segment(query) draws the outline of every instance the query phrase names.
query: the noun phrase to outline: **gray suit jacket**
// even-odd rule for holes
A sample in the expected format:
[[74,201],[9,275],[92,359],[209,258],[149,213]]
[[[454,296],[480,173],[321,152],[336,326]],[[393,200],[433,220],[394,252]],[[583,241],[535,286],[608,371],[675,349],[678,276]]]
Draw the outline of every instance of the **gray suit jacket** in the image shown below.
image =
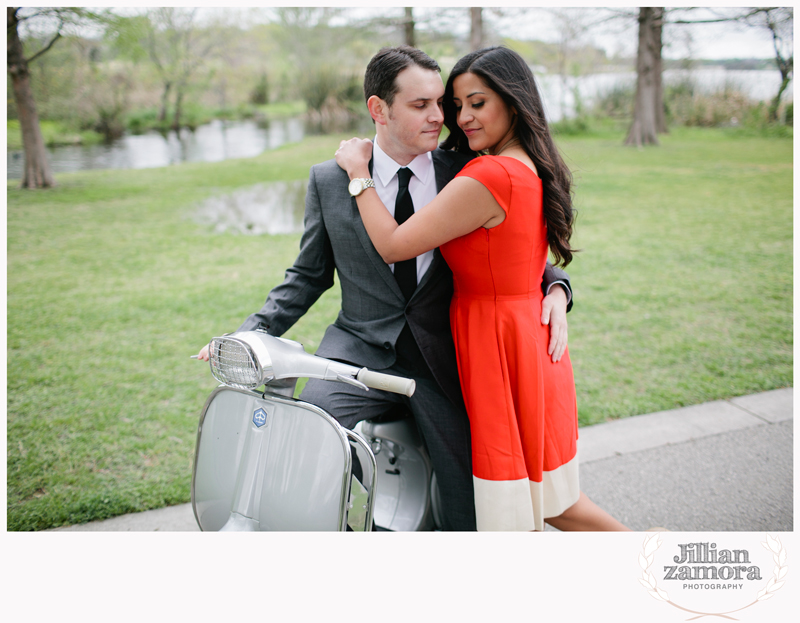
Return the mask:
[[[338,272],[342,295],[341,309],[335,322],[328,327],[316,355],[378,370],[390,367],[396,361],[395,344],[406,320],[431,371],[444,392],[455,405],[463,406],[453,341],[449,324],[449,306],[453,291],[452,274],[437,248],[432,264],[421,280],[411,300],[407,303],[389,267],[374,248],[361,220],[356,203],[347,190],[349,178],[333,159],[312,167],[306,200],[304,230],[299,254],[293,266],[286,271],[285,280],[271,291],[262,309],[248,317],[238,330],[250,330],[260,327],[277,337],[287,331],[334,282],[334,269]],[[471,157],[438,149],[433,152],[437,189],[441,190],[460,170]],[[569,283],[565,272],[547,264],[544,286],[560,279]]]

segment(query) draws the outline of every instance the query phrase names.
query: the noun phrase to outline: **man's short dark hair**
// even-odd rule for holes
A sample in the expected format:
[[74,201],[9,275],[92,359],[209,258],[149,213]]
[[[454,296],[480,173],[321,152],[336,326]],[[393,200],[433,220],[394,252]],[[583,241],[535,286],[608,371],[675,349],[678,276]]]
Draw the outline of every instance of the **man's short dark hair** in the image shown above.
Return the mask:
[[364,85],[365,101],[375,95],[391,106],[398,89],[396,78],[400,72],[411,65],[415,65],[433,71],[440,72],[440,68],[437,62],[419,49],[404,45],[396,47],[384,47],[370,61],[365,72]]

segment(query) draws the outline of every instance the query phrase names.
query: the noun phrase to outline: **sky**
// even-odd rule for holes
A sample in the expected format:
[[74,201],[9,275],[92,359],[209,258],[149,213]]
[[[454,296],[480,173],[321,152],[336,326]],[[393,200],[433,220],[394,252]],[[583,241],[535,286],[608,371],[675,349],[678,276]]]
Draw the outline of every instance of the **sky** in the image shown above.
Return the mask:
[[[774,51],[769,33],[765,28],[749,28],[729,23],[685,26],[669,25],[665,28],[663,56],[669,59],[681,59],[774,58]],[[551,7],[509,7],[505,5],[484,6],[484,21],[494,27],[498,33],[520,39],[532,39],[555,42],[559,35],[557,10],[567,14],[572,23],[588,23],[598,20],[607,4],[577,8],[556,9]],[[635,57],[637,42],[636,19],[622,19],[592,27],[585,36],[585,41],[604,49],[608,56]],[[449,30],[466,35],[469,29],[468,8],[456,3],[448,5],[438,2],[439,7],[414,7],[414,13],[420,29],[426,28],[426,21],[440,26],[444,23]],[[351,8],[347,16],[394,15],[401,16],[403,8],[375,7],[374,2],[345,4],[319,1],[307,4],[311,6],[334,6]],[[279,6],[273,3],[261,3],[256,6],[236,5],[224,8],[203,7],[200,12],[210,15],[224,11],[229,18],[236,13],[258,22],[267,17],[269,6]],[[699,18],[712,16],[711,10],[719,12],[726,10],[716,7],[712,9],[698,9],[691,14]],[[614,9],[635,14],[638,8],[618,4]],[[133,3],[126,8],[118,7],[121,12],[136,11],[138,7]],[[178,3],[173,5],[197,6],[196,2]],[[441,17],[443,10],[451,18]]]

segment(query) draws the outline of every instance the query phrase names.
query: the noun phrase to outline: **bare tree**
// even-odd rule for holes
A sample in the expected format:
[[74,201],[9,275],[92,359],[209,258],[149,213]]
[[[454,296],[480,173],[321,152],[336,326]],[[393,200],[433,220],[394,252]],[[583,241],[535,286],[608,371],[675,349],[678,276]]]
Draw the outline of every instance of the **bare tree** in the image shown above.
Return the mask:
[[[25,158],[24,171],[21,184],[21,188],[42,188],[54,186],[55,182],[49,164],[41,131],[37,109],[31,87],[30,65],[51,49],[70,27],[102,22],[101,14],[77,8],[52,8],[30,9],[18,7],[7,7],[7,72],[10,77],[22,135]],[[20,27],[31,24],[43,25],[49,33],[46,38],[47,42],[36,52],[26,56],[25,46],[20,35]]]
[[470,50],[475,51],[482,48],[484,39],[483,26],[483,16],[481,7],[471,7],[470,10],[471,25],[470,38]]
[[59,31],[43,49],[29,58],[25,57],[23,46],[18,30],[20,19],[18,15],[19,7],[7,7],[7,70],[12,82],[12,87],[20,121],[25,159],[24,172],[21,184],[21,188],[40,188],[53,186],[55,182],[51,172],[40,128],[38,115],[30,84],[30,73],[28,64],[51,47],[61,36]]
[[[276,35],[276,42],[289,57],[299,73],[308,72],[322,64],[345,64],[350,54],[347,48],[353,36],[353,29],[335,27],[332,22],[346,14],[346,9],[326,7],[284,7],[272,9],[280,28]],[[398,25],[398,19],[394,17],[388,20],[366,20],[362,27],[367,28],[383,25],[395,29]]]
[[[667,9],[656,7],[641,7],[638,14],[639,34],[637,54],[637,83],[634,116],[625,144],[636,146],[647,144],[658,144],[657,134],[667,132],[663,92],[662,37],[664,25],[707,24],[738,21],[768,28],[772,34],[778,67],[781,72],[782,84],[770,110],[771,118],[776,119],[780,98],[790,82],[793,65],[793,54],[786,55],[785,50],[791,48],[792,8],[746,8],[734,10],[710,11],[711,18],[692,18],[686,15],[695,9]],[[667,13],[684,17],[667,18]]]
[[750,14],[743,16],[740,20],[749,25],[768,29],[772,39],[776,65],[781,75],[781,82],[777,93],[771,103],[769,110],[769,120],[773,122],[778,120],[778,111],[783,93],[787,88],[793,76],[793,7],[770,7],[768,8],[755,8]]
[[596,61],[597,56],[590,47],[586,45],[585,38],[593,24],[592,16],[588,14],[585,9],[572,9],[560,8],[547,11],[554,17],[554,31],[558,34],[556,63],[561,83],[561,99],[560,104],[562,115],[566,116],[568,93],[572,93],[574,101],[574,110],[579,115],[581,111],[581,97],[577,82],[570,87],[570,77],[575,78],[586,73],[591,73]]
[[664,99],[663,76],[663,58],[662,54],[663,46],[663,33],[664,19],[666,12],[665,8],[660,8],[660,17],[657,15],[652,24],[653,31],[653,35],[652,39],[656,47],[653,61],[654,65],[655,98],[653,102],[654,107],[656,132],[660,134],[668,133],[668,129],[666,121],[666,108]]
[[115,45],[125,55],[137,61],[143,57],[150,61],[155,68],[161,83],[161,99],[158,119],[162,127],[166,125],[170,102],[174,107],[172,125],[176,130],[180,127],[183,102],[187,89],[192,85],[201,69],[206,65],[221,39],[208,28],[201,28],[196,18],[196,10],[171,7],[148,9],[141,14],[130,17],[118,17],[115,24]]
[[216,39],[210,33],[199,28],[196,21],[196,9],[186,10],[173,7],[152,9],[148,14],[149,27],[145,34],[145,45],[151,60],[155,66],[162,81],[162,101],[159,120],[165,123],[170,92],[174,90],[174,111],[172,127],[176,130],[180,128],[183,100],[188,86],[195,75],[208,59],[209,55],[215,46]]
[[660,7],[640,7],[638,21],[637,81],[634,109],[634,117],[624,144],[639,147],[646,144],[658,145],[659,118],[663,121],[664,115],[663,88],[661,83],[662,65],[661,61],[662,49],[662,34],[664,9]]
[[415,23],[413,15],[413,7],[404,7],[404,18],[403,22],[404,32],[404,40],[405,44],[415,48]]

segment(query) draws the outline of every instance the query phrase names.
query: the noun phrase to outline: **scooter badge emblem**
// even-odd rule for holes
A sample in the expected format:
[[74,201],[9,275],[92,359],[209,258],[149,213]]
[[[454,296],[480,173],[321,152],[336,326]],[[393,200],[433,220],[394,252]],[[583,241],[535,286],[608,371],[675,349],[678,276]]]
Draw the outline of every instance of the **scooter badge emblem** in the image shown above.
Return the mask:
[[254,411],[253,420],[254,425],[259,428],[265,425],[267,418],[267,413],[263,408],[259,408]]

